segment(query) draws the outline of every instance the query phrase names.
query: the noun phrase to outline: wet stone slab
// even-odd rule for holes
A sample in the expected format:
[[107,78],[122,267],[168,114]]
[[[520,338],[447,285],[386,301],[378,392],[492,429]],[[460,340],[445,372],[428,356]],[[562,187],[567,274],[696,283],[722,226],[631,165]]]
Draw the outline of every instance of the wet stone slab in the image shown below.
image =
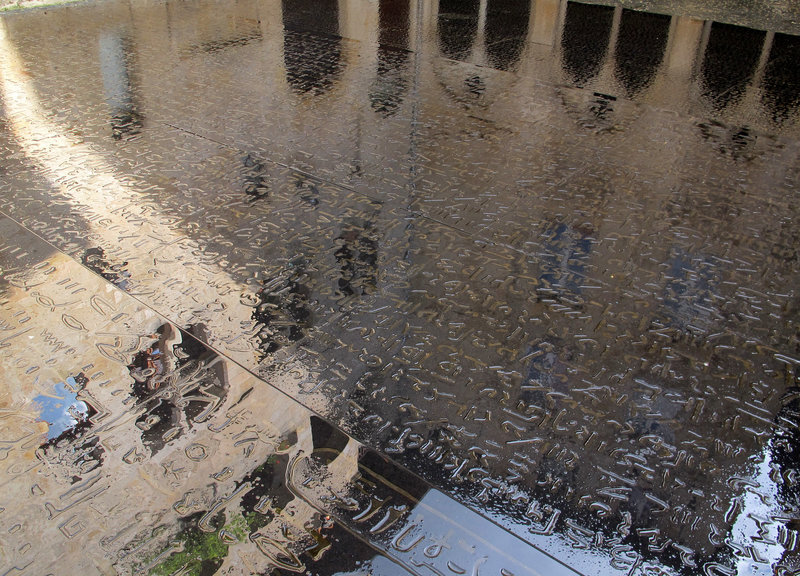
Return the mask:
[[1,244],[3,372],[16,384],[7,388],[2,412],[3,490],[0,512],[8,529],[2,540],[6,573],[62,574],[67,573],[234,574],[281,572],[408,574],[421,566],[462,575],[468,569],[501,574],[577,574],[552,558],[529,546],[347,435],[202,343],[203,327],[178,328],[5,217],[0,222],[2,236],[19,242]]
[[274,573],[557,574],[792,574],[800,569],[796,458],[800,349],[797,315],[798,72],[793,64],[800,43],[784,29],[752,29],[697,18],[567,1],[379,2],[266,1],[82,5],[4,15],[0,21],[0,179],[3,372],[5,524],[1,573],[59,574],[53,563],[65,550],[70,573],[237,574]]

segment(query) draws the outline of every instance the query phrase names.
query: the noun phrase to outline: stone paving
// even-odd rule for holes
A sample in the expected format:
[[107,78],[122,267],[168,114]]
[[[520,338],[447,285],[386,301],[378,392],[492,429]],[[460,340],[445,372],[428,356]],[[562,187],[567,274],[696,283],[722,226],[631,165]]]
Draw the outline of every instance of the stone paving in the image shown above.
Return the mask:
[[798,318],[799,41],[788,19],[744,27],[703,14],[553,0],[335,0],[131,1],[42,8],[0,15],[0,349],[0,574],[214,574],[731,575],[800,573],[800,434],[800,333]]

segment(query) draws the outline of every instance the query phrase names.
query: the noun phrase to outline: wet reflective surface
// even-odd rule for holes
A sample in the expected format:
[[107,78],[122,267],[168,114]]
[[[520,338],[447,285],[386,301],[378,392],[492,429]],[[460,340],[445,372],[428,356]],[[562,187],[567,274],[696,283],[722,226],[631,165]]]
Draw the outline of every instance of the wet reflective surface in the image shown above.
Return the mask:
[[721,11],[713,22],[676,10],[613,7],[556,0],[455,2],[244,0],[231,2],[110,2],[26,11],[0,16],[0,360],[4,382],[0,389],[0,574],[627,574],[795,574],[800,568],[798,272],[798,42],[790,23],[754,30]]

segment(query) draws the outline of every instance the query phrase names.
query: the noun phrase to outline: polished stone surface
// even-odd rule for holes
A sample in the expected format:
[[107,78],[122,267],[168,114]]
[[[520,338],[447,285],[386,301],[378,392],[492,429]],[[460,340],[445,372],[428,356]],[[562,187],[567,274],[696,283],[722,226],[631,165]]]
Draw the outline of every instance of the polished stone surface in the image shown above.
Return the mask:
[[744,28],[721,12],[715,22],[683,6],[613,6],[556,0],[342,0],[130,1],[20,11],[0,16],[0,368],[0,574],[12,574],[565,574],[688,575],[795,574],[800,568],[798,271],[799,41],[790,22]]

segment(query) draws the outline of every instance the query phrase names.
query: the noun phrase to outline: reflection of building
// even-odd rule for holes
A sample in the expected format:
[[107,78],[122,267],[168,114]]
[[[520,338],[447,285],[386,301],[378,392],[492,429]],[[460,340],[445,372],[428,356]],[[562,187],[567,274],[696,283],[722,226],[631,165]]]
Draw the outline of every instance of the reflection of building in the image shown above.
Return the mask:
[[[210,318],[208,338],[268,379],[286,368],[274,360],[301,357],[308,374],[276,381],[322,411],[488,514],[495,513],[531,542],[591,563],[591,553],[572,552],[604,543],[603,554],[631,572],[639,560],[691,573],[693,564],[738,554],[721,536],[747,515],[733,505],[748,485],[728,478],[771,432],[780,406],[780,363],[767,348],[785,351],[790,338],[771,316],[793,308],[781,286],[792,285],[791,253],[767,248],[793,244],[790,218],[754,218],[762,209],[791,211],[783,198],[788,152],[755,135],[766,127],[791,136],[796,123],[795,75],[784,64],[795,39],[679,17],[553,0],[526,2],[287,2],[238,1],[229,12],[173,2],[119,13],[114,18],[133,21],[129,47],[145,65],[128,79],[131,97],[153,122],[143,143],[113,152],[169,189],[121,190],[127,210],[91,216],[98,247],[85,252],[86,264],[155,307],[185,319],[187,309]],[[67,110],[108,106],[100,64],[86,81],[86,101],[55,101]],[[155,214],[165,218],[150,234],[165,245],[116,247],[120,230],[136,240],[137,224]],[[734,80],[713,76],[726,66],[725,47],[738,37],[753,41]],[[63,231],[45,215],[25,212],[26,195],[9,207],[58,244]],[[44,43],[19,22],[20,38],[32,60],[58,63]],[[182,413],[162,401],[158,422],[178,422]],[[146,438],[141,450],[168,437],[171,425]],[[261,533],[257,543],[275,553],[274,534]],[[211,270],[222,270],[234,280],[206,282]],[[68,184],[76,182],[68,164],[55,174]],[[90,203],[92,197],[75,193],[70,201]],[[791,524],[776,518],[791,542]],[[184,273],[201,286],[179,284]]]

